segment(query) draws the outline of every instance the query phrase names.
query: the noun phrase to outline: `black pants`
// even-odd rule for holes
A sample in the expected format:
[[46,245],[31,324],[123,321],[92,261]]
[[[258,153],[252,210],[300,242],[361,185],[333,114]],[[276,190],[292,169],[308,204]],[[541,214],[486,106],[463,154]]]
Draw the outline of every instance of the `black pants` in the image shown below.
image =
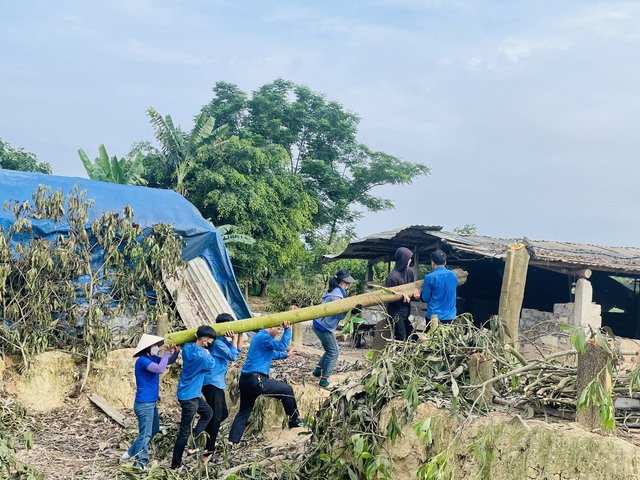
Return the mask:
[[402,317],[397,316],[393,317],[394,329],[394,337],[396,340],[405,341],[410,337],[413,330],[413,326],[407,317]]
[[213,416],[206,428],[205,431],[208,435],[208,439],[206,445],[206,450],[210,452],[214,451],[219,429],[221,424],[228,416],[228,411],[226,403],[224,390],[212,385],[204,385],[202,391],[207,404],[213,409]]
[[191,433],[193,419],[197,413],[200,417],[192,434],[195,440],[205,429],[212,417],[213,413],[211,408],[201,397],[192,399],[183,401],[179,401],[182,410],[181,419],[179,430],[174,448],[172,460],[171,468],[178,468],[182,463],[182,459],[183,453]]
[[289,384],[271,379],[266,375],[258,373],[246,373],[241,375],[239,380],[240,396],[240,403],[239,410],[233,422],[230,432],[229,441],[235,443],[240,442],[250,415],[257,399],[260,395],[264,395],[277,398],[281,401],[290,423],[298,419],[298,414],[297,405],[292,387]]

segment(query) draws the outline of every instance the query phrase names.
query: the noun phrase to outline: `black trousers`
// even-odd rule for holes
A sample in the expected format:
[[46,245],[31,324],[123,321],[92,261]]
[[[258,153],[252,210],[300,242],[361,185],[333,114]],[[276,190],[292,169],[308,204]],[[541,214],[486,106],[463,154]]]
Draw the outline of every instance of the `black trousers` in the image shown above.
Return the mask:
[[178,468],[182,463],[182,457],[190,435],[192,432],[192,422],[197,412],[200,417],[192,434],[195,440],[205,429],[212,417],[213,413],[212,409],[201,397],[192,399],[183,401],[179,401],[182,410],[181,419],[179,430],[174,448],[172,459],[171,468]]
[[228,417],[228,411],[226,403],[225,394],[224,390],[212,385],[204,385],[202,391],[207,404],[213,409],[213,416],[206,428],[205,431],[208,435],[208,439],[206,445],[206,450],[210,452],[214,451],[217,438],[221,423]]
[[277,398],[281,401],[290,422],[298,419],[298,412],[297,405],[292,387],[289,384],[271,379],[266,375],[259,373],[246,373],[241,375],[239,380],[240,396],[240,403],[239,410],[233,422],[230,432],[229,441],[235,443],[240,442],[250,415],[257,399],[260,395],[264,395]]
[[396,316],[393,317],[394,331],[394,337],[396,340],[405,341],[410,338],[411,334],[414,330],[413,326],[407,317],[402,317]]

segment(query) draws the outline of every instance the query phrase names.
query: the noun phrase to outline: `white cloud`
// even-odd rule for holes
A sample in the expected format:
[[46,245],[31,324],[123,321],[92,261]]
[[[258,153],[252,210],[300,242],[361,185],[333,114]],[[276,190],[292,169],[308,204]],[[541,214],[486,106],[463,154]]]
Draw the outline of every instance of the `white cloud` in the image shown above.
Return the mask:
[[129,37],[120,43],[104,46],[104,50],[130,60],[166,64],[177,64],[199,66],[209,62],[199,56],[186,52],[178,51],[146,44],[135,38]]
[[511,62],[516,63],[522,59],[545,52],[557,50],[565,50],[571,46],[569,42],[558,38],[538,39],[516,38],[508,38],[503,44],[498,46],[498,51]]

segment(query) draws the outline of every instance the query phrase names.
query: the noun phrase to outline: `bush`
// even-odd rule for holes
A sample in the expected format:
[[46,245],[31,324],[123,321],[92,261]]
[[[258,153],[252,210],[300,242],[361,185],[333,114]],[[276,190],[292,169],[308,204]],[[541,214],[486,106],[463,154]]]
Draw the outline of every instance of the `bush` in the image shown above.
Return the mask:
[[321,302],[321,297],[325,290],[325,284],[318,279],[313,279],[307,282],[297,281],[284,281],[281,289],[272,294],[268,308],[269,312],[277,312],[289,310],[292,305],[302,308],[322,303]]

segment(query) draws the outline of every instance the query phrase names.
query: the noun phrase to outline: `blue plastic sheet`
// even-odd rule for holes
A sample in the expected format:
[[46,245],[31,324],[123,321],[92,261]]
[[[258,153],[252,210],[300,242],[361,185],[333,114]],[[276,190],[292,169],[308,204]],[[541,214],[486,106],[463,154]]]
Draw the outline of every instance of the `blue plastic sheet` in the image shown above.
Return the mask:
[[[59,189],[66,195],[78,183],[80,191],[87,190],[87,198],[94,201],[87,227],[97,218],[107,211],[120,212],[126,205],[130,205],[134,212],[134,221],[140,224],[144,235],[149,235],[154,224],[163,223],[173,226],[174,230],[183,240],[182,258],[187,261],[199,257],[205,260],[213,276],[239,319],[251,317],[251,313],[238,285],[233,270],[229,256],[219,231],[212,226],[189,201],[174,191],[116,184],[80,178],[22,172],[0,169],[0,204],[7,200],[32,201],[32,194],[41,183],[55,191]],[[66,231],[64,224],[46,220],[32,219],[33,234],[44,238],[53,237]],[[0,208],[0,227],[6,232],[13,222],[13,214]],[[20,236],[13,241],[26,241],[28,237]]]

